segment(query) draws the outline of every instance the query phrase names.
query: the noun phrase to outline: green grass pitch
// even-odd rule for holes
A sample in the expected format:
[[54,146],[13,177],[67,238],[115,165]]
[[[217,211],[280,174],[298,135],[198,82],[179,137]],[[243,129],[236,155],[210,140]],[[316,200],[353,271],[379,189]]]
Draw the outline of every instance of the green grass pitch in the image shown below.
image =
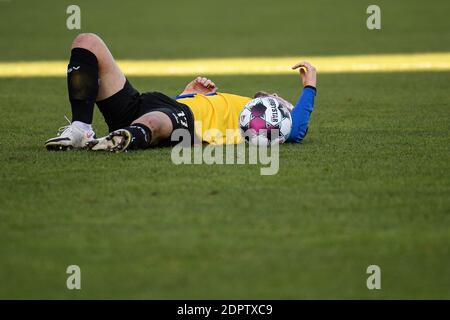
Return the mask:
[[[450,72],[417,73],[319,74],[318,96],[307,139],[301,144],[280,146],[280,172],[274,176],[259,176],[259,165],[173,165],[170,159],[170,149],[156,149],[124,154],[89,153],[84,151],[57,153],[45,151],[42,143],[64,124],[64,114],[70,115],[64,78],[0,78],[0,298],[212,298],[450,298],[450,115],[449,94]],[[295,1],[245,2],[238,11],[230,9],[239,4],[224,2],[212,11],[210,2],[199,1],[200,10],[179,3],[180,12],[169,4],[137,1],[128,7],[118,1],[81,1],[84,31],[97,31],[113,44],[113,53],[122,59],[206,57],[360,54],[368,53],[450,51],[447,1],[437,1],[425,11],[421,1],[381,1],[384,31],[372,33],[364,28],[366,3],[345,0],[339,8],[324,0],[299,6]],[[1,42],[0,61],[60,59],[68,58],[67,48],[76,32],[65,30],[67,0],[30,3],[14,0],[0,5]],[[223,91],[249,95],[260,89],[274,90],[294,101],[300,91],[296,73],[291,76],[212,76]],[[141,91],[156,89],[174,96],[191,77],[138,77],[129,79]],[[82,290],[67,290],[65,268],[74,263],[82,268]],[[382,268],[382,289],[369,291],[366,286],[366,268],[373,263]],[[96,111],[94,125],[100,135],[107,133],[100,114]],[[268,36],[276,45],[254,46],[247,39],[262,40]],[[257,17],[271,23],[255,25]],[[110,14],[102,11],[107,2]],[[28,20],[34,15],[36,27]]]

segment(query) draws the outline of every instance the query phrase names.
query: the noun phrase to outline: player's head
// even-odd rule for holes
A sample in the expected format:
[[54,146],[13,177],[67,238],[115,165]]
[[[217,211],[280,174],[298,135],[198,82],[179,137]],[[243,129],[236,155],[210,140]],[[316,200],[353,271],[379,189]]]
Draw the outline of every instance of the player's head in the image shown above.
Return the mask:
[[278,101],[280,103],[286,106],[289,110],[290,112],[293,108],[293,107],[292,103],[281,97],[276,93],[270,93],[263,91],[258,91],[254,96],[253,98],[267,97],[272,97]]

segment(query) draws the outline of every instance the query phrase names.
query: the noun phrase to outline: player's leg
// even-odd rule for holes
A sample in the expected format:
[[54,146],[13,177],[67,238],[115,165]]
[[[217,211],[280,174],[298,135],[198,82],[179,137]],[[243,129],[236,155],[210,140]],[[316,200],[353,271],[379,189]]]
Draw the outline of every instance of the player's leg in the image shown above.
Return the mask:
[[89,142],[89,147],[93,150],[101,150],[114,151],[118,152],[128,150],[144,149],[158,145],[161,141],[169,138],[173,130],[173,125],[171,120],[167,114],[159,111],[153,111],[143,115],[137,119],[129,126],[111,132],[108,136]]
[[[71,47],[72,51],[80,49],[84,50],[86,55],[90,55],[89,53],[93,54],[97,60],[98,66],[98,73],[97,77],[99,80],[94,102],[97,101],[103,100],[113,95],[122,89],[126,81],[125,76],[115,61],[110,51],[107,46],[101,38],[95,34],[91,33],[85,33],[77,36],[74,40]],[[69,86],[69,92],[71,89]],[[77,88],[73,89],[77,91]]]
[[96,101],[107,99],[112,96],[123,88],[126,82],[126,78],[116,63],[108,48],[101,38],[94,34],[88,33],[77,35],[72,44],[72,48],[67,74],[67,80],[69,96],[72,112],[72,120],[70,125],[63,128],[62,132],[56,137],[48,140],[45,144],[48,149],[53,150],[62,150],[72,148],[80,148],[84,147],[86,143],[94,138],[94,132],[92,128],[94,105]]

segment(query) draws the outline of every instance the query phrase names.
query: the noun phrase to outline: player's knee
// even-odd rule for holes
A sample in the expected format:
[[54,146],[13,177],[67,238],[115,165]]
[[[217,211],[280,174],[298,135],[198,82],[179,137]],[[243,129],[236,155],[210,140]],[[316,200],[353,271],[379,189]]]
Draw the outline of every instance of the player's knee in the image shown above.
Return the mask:
[[152,134],[152,144],[156,143],[160,140],[169,137],[172,130],[172,125],[168,116],[160,112],[153,112],[146,114],[139,118],[132,123],[138,123],[142,124],[146,126],[151,130]]
[[158,137],[161,130],[162,124],[159,118],[154,116],[155,115],[148,115],[146,116],[136,120],[135,122],[137,123],[141,123],[150,128],[155,137]]
[[104,44],[103,43],[102,39],[97,35],[93,33],[82,33],[77,36],[74,40],[72,44],[72,48],[83,48],[92,51],[100,45]]

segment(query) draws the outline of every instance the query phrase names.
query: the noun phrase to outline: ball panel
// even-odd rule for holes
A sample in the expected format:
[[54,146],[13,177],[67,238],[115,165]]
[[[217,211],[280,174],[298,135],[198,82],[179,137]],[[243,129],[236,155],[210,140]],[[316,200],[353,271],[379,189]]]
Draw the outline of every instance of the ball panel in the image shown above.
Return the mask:
[[250,128],[255,130],[257,134],[259,134],[261,130],[266,129],[267,125],[267,122],[263,119],[260,117],[256,117],[252,119],[251,119],[249,123],[249,128]]
[[267,109],[267,108],[263,103],[259,103],[252,106],[251,111],[252,117],[259,117],[263,118],[265,117],[265,113]]
[[249,128],[251,117],[251,112],[248,108],[244,108],[241,112],[239,118],[239,122],[240,128],[244,131],[248,130]]

